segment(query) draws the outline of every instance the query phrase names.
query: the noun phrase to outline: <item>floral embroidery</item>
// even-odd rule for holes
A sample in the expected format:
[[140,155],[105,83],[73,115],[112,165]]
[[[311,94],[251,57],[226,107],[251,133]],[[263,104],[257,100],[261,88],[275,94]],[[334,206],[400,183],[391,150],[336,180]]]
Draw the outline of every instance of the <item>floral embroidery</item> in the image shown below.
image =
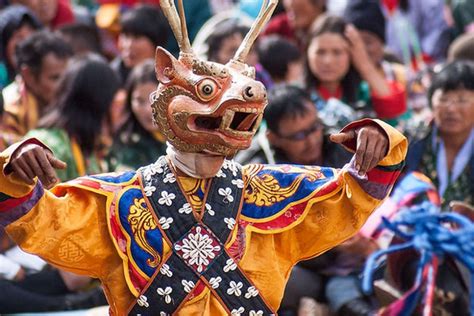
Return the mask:
[[249,316],[263,316],[263,311],[259,310],[258,311],[252,310],[251,310],[249,314]]
[[139,295],[141,296],[137,299],[137,304],[141,307],[149,308],[147,307],[149,307],[149,303],[147,301],[147,297],[143,295]]
[[169,277],[172,277],[173,275],[172,271],[170,269],[169,265],[165,264],[164,263],[160,270],[160,273]]
[[244,183],[242,179],[235,179],[230,182],[235,185],[236,186],[238,186],[236,187],[240,189],[244,188]]
[[234,201],[234,199],[232,195],[231,196],[232,192],[231,188],[228,187],[224,189],[223,188],[219,188],[218,191],[219,195],[223,196],[224,197],[223,201],[226,203],[229,203]]
[[192,213],[192,208],[190,204],[188,203],[186,203],[177,211],[181,214],[188,214]]
[[234,218],[224,218],[224,222],[226,223],[229,230],[233,230],[234,226],[235,226],[236,222]]
[[241,295],[241,288],[243,287],[243,283],[241,282],[236,283],[235,281],[231,281],[227,290],[227,294],[230,295],[234,295],[238,297]]
[[162,288],[158,288],[157,291],[158,294],[164,297],[166,303],[169,304],[171,303],[171,298],[170,294],[172,293],[172,288],[168,286],[163,290]]
[[237,268],[237,264],[235,263],[233,259],[232,260],[231,258],[226,261],[226,264],[223,269],[225,273],[226,272],[227,274],[227,272],[235,270]]
[[145,194],[148,198],[149,197],[156,191],[156,187],[154,186],[145,186],[144,188]]
[[223,169],[221,169],[217,172],[216,177],[221,178],[219,177],[226,178],[226,174],[221,170]]
[[219,287],[220,283],[222,280],[222,278],[218,276],[219,277],[214,277],[209,280],[209,282],[211,285],[213,289],[215,289]]
[[169,217],[170,218],[162,217],[159,219],[159,223],[164,230],[169,229],[171,223],[173,223],[173,218]]
[[231,312],[231,316],[241,316],[241,314],[243,314],[245,310],[243,307],[238,308],[240,309],[233,309]]
[[175,199],[176,195],[173,193],[169,193],[166,191],[162,191],[161,193],[161,197],[158,201],[158,202],[160,205],[164,205],[171,206],[172,204],[172,200]]
[[176,179],[173,173],[168,173],[163,180],[164,183],[173,183],[177,180]]
[[252,286],[247,289],[247,293],[243,296],[245,296],[245,298],[250,299],[252,297],[258,296],[259,292],[256,288],[255,286]]
[[215,214],[214,210],[212,210],[212,208],[210,204],[206,203],[205,206],[206,209],[208,214],[211,216],[214,216]]
[[214,259],[221,248],[217,242],[205,232],[201,234],[201,227],[197,227],[195,230],[195,233],[190,232],[187,237],[182,239],[180,242],[176,243],[174,247],[187,263],[192,266],[193,265],[197,266],[197,271],[202,272],[210,263],[209,259]]
[[184,288],[184,291],[188,293],[190,293],[195,286],[194,282],[185,280],[181,280],[183,281],[181,282]]

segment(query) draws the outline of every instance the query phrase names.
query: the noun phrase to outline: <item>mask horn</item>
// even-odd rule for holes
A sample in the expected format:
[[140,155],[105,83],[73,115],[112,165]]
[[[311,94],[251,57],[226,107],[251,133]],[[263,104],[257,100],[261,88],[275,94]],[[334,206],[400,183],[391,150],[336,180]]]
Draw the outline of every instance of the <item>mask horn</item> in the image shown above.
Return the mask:
[[253,44],[263,28],[271,17],[273,12],[277,5],[278,0],[263,0],[263,3],[259,13],[253,24],[251,28],[244,39],[239,48],[236,52],[232,61],[240,63],[245,63],[245,61]]
[[179,0],[178,7],[179,5],[179,15],[173,0],[161,0],[160,5],[162,9],[164,14],[169,22],[170,26],[177,41],[180,51],[185,54],[193,54],[189,38],[187,29],[185,16],[184,11],[183,0]]

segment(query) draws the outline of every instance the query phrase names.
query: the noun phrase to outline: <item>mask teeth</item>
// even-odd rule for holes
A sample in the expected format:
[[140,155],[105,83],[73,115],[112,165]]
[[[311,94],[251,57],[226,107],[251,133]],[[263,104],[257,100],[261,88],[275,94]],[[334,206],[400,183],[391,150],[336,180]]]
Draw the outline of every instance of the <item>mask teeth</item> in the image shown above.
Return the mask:
[[226,130],[230,125],[234,117],[235,113],[233,110],[226,110],[224,114],[220,125],[220,129],[222,130]]

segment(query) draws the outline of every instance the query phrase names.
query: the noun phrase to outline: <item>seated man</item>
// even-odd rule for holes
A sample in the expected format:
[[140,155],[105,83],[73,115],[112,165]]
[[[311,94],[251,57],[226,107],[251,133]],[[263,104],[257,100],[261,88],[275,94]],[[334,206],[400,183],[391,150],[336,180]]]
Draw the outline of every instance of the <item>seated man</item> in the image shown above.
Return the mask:
[[303,89],[289,85],[283,85],[269,91],[268,105],[264,113],[264,120],[267,124],[262,126],[249,149],[239,152],[235,160],[243,164],[248,163],[290,163],[295,164],[318,165],[340,168],[350,161],[351,153],[329,139],[324,130],[324,124],[320,119],[316,108],[312,102],[310,97]]
[[173,1],[160,1],[182,51],[178,60],[160,46],[156,51],[156,70],[160,85],[153,96],[153,117],[169,142],[167,154],[151,165],[129,172],[79,178],[47,190],[56,182],[54,168],[66,167],[35,139],[26,140],[9,148],[0,155],[0,222],[16,242],[27,251],[39,254],[46,260],[73,272],[90,275],[101,280],[113,315],[273,315],[278,309],[291,268],[300,260],[316,256],[354,235],[374,209],[389,192],[405,157],[407,144],[403,135],[380,121],[365,120],[353,123],[331,138],[356,153],[351,163],[341,170],[312,166],[281,165],[275,166],[253,164],[242,167],[226,158],[249,146],[267,102],[264,86],[253,79],[254,69],[244,63],[253,41],[276,5],[273,0],[258,19],[232,60],[225,65],[200,60],[194,54],[186,34],[185,21],[181,22]]

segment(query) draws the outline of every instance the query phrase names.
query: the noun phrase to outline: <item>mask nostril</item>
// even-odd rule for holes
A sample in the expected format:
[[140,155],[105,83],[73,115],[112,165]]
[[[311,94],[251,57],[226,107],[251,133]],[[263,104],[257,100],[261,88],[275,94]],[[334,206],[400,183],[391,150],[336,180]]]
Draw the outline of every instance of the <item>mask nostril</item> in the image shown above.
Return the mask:
[[250,87],[245,88],[245,91],[244,92],[246,97],[250,98],[254,97],[254,93],[252,91],[252,87],[248,86]]

